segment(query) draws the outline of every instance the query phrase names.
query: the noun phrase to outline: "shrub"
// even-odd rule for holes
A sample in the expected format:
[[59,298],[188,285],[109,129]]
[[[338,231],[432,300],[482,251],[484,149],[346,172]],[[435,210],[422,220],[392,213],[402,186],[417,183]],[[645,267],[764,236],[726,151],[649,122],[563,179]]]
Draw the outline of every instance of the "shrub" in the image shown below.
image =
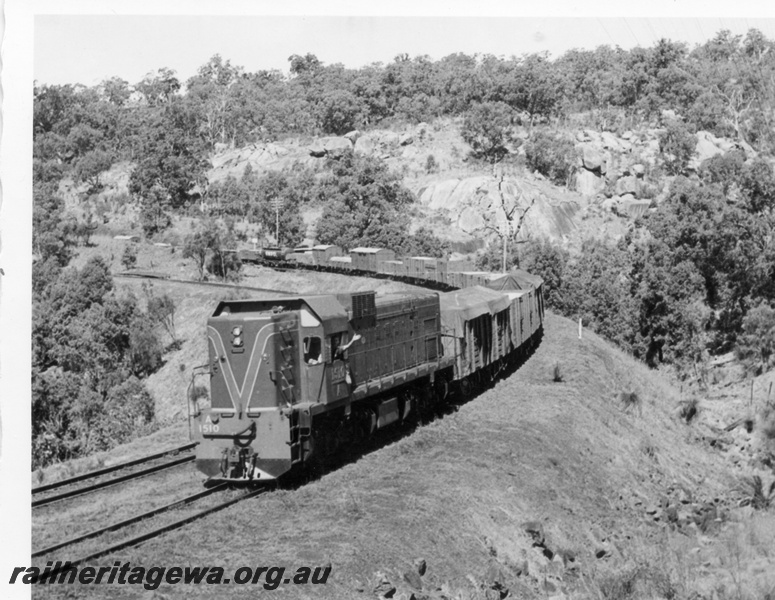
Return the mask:
[[147,315],[138,315],[133,321],[130,329],[129,342],[129,355],[133,372],[138,376],[147,375],[156,371],[162,365],[162,345],[154,330],[153,325]]
[[681,402],[679,412],[679,417],[688,424],[697,416],[699,409],[699,402],[698,397],[694,396]]
[[775,441],[775,408],[773,408],[768,404],[762,413],[760,419],[760,424],[759,429],[767,442]]
[[318,103],[317,110],[317,117],[319,125],[325,133],[342,135],[356,128],[362,117],[363,107],[360,99],[349,91],[342,89],[335,89],[325,94]]
[[425,167],[426,173],[430,174],[438,172],[438,164],[433,154],[429,154],[427,157]]
[[532,274],[539,276],[543,279],[543,295],[547,306],[554,308],[559,302],[559,294],[562,287],[565,268],[569,258],[569,253],[560,246],[545,238],[529,240],[518,249],[519,254],[515,253],[511,256],[518,256],[518,266]]
[[707,130],[720,137],[733,136],[735,132],[729,121],[727,114],[727,109],[718,95],[710,91],[706,91],[697,98],[689,109],[687,117],[690,123],[699,130]]
[[200,280],[204,279],[206,271],[224,279],[234,279],[238,277],[241,264],[235,252],[227,250],[234,247],[235,243],[233,235],[217,222],[212,220],[204,222],[193,234],[186,235],[182,254],[186,258],[193,258],[198,271]]
[[140,381],[136,377],[131,377],[123,383],[111,389],[106,400],[102,405],[102,415],[91,422],[90,429],[84,451],[88,453],[107,450],[131,439],[143,431],[143,429],[154,422],[154,402],[149,393]]
[[576,152],[574,144],[571,140],[547,131],[536,130],[525,145],[525,154],[527,166],[532,170],[537,171],[558,185],[568,185],[576,163]]
[[122,255],[121,259],[121,263],[123,267],[127,270],[133,269],[136,265],[137,261],[137,252],[136,247],[132,244],[126,246]]
[[760,510],[767,510],[775,501],[775,480],[772,481],[769,486],[765,485],[762,479],[758,474],[742,480],[740,486],[744,496],[740,503],[740,506],[751,506],[755,509]]
[[147,309],[148,315],[153,322],[161,325],[169,335],[173,345],[177,345],[177,339],[175,325],[175,317],[176,307],[173,299],[166,293],[159,296],[154,295],[150,287],[146,288],[148,306],[147,304]]
[[689,130],[684,123],[678,120],[670,120],[666,125],[666,129],[659,137],[659,144],[662,161],[667,172],[671,175],[677,175],[685,172],[692,157],[694,155],[697,141],[695,137]]
[[212,274],[224,280],[238,280],[240,277],[240,272],[242,264],[235,252],[227,252],[220,248],[214,249],[207,262],[207,270]]
[[556,382],[561,382],[563,381],[563,377],[561,372],[561,368],[559,363],[555,363],[554,367],[553,368],[553,381]]
[[599,589],[602,596],[605,600],[625,600],[635,597],[637,589],[638,582],[642,575],[640,567],[630,567],[622,570],[617,573],[612,573],[599,578],[598,583]]
[[757,213],[770,210],[775,206],[775,174],[770,164],[760,157],[743,166],[740,181],[741,188],[747,200],[747,208],[750,212]]
[[121,421],[127,429],[132,429],[131,425],[151,423],[155,415],[154,402],[152,397],[140,380],[131,376],[127,381],[111,389],[108,395],[107,404],[107,409],[111,419]]
[[512,124],[514,117],[514,110],[503,102],[489,102],[473,105],[466,114],[461,132],[464,141],[472,147],[472,155],[476,158],[482,158],[494,163],[503,159],[508,153],[508,146],[515,142]]
[[657,449],[656,445],[652,442],[644,438],[639,444],[639,448],[641,452],[651,459],[656,461],[657,455]]
[[741,179],[743,172],[745,157],[743,153],[739,151],[733,151],[720,155],[716,155],[702,162],[700,166],[700,175],[705,182],[713,184],[719,184],[726,195],[729,192],[731,185]]
[[404,238],[403,242],[397,245],[397,249],[402,255],[409,256],[443,257],[449,254],[449,243],[439,238],[429,229],[421,226],[414,234],[408,235]]
[[770,360],[775,353],[775,309],[766,304],[762,304],[750,310],[743,319],[742,326],[743,331],[739,337],[736,349],[736,354],[750,372],[757,374],[767,370],[770,364]]
[[586,240],[582,248],[583,260],[578,258],[565,264],[563,268],[560,288],[553,295],[552,305],[563,314],[575,320],[582,318],[586,326],[626,349],[631,349],[637,334],[637,306],[630,283],[631,255],[625,248],[611,247],[597,240]]
[[628,412],[636,407],[641,413],[642,409],[642,402],[639,396],[634,392],[621,392],[619,395],[619,400],[622,404],[624,410]]

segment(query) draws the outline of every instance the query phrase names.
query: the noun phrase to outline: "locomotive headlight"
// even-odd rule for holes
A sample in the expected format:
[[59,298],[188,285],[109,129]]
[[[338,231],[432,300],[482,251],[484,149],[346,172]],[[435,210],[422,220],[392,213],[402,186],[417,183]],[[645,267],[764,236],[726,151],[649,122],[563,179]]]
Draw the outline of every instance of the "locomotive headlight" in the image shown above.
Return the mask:
[[242,337],[238,336],[233,339],[233,346],[238,347],[242,347],[243,343]]
[[232,331],[232,335],[236,337],[240,336],[242,332],[242,328],[239,326],[235,326]]

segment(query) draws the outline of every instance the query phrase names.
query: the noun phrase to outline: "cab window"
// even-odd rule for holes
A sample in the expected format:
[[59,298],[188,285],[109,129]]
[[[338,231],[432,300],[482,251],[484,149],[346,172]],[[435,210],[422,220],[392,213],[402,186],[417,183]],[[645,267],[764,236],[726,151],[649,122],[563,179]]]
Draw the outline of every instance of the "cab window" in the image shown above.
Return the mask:
[[322,363],[322,349],[321,338],[314,336],[304,337],[303,345],[304,357],[304,363],[311,365]]

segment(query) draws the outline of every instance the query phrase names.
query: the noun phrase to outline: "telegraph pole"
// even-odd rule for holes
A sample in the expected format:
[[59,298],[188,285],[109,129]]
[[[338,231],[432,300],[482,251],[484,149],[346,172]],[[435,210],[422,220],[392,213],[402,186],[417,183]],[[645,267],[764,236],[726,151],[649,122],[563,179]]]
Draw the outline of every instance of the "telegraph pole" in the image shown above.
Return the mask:
[[510,230],[510,223],[507,221],[504,225],[504,232],[502,236],[502,272],[503,274],[507,273],[507,247]]

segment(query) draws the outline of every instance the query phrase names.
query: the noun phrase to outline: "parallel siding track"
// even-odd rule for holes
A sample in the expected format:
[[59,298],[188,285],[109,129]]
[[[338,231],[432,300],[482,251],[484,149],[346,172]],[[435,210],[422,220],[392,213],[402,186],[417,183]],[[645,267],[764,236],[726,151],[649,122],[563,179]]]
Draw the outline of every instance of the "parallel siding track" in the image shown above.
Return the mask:
[[[137,545],[160,536],[165,533],[182,527],[194,521],[229,507],[242,501],[252,498],[267,492],[268,488],[258,488],[236,497],[199,511],[182,518],[101,548],[77,559],[66,561],[73,567]],[[180,499],[166,505],[76,537],[32,553],[33,558],[40,557],[60,549],[77,543],[127,526],[175,508],[180,507],[217,492],[223,491],[229,484],[225,483],[198,493]]]
[[[144,469],[88,485],[38,499],[32,501],[32,508],[43,506],[51,503],[85,494],[121,483],[130,481],[153,473],[180,465],[194,460],[194,455],[190,454]],[[189,443],[178,447],[101,469],[95,470],[66,479],[32,489],[33,496],[89,480],[96,479],[108,474],[150,462],[171,454],[189,451],[195,449],[196,443]]]

